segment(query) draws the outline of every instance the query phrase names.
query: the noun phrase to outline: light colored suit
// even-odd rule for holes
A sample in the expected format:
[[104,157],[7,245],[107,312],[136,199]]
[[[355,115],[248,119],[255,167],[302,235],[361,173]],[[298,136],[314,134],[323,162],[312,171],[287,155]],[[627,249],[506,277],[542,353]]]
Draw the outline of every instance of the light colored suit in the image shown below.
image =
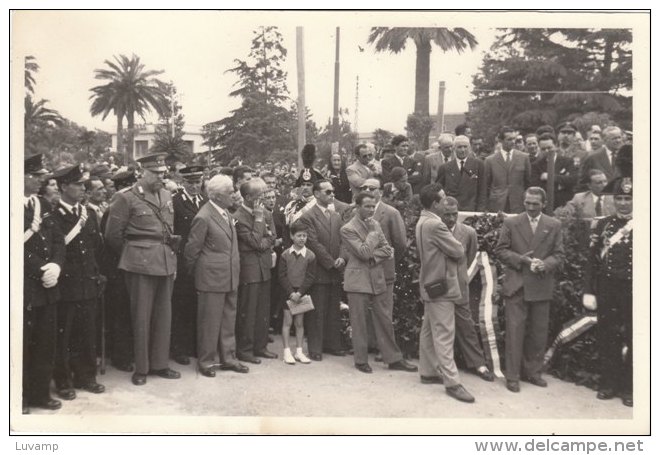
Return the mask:
[[[550,303],[552,299],[555,281],[554,273],[564,260],[561,223],[554,218],[541,214],[534,234],[527,214],[523,213],[516,216],[505,219],[495,252],[504,265],[504,276],[502,292],[505,298],[506,338],[505,342],[506,356],[506,379],[515,381],[525,377],[540,377],[543,365],[543,358],[547,343]],[[545,272],[541,274],[532,273],[529,266],[521,261],[522,255],[529,252],[532,258],[541,259],[545,265]]]
[[221,363],[231,363],[235,356],[235,328],[240,267],[237,236],[232,216],[226,211],[228,219],[224,219],[213,204],[209,202],[202,206],[197,214],[193,219],[187,242],[184,249],[184,258],[187,268],[194,276],[196,288],[198,292],[197,323],[197,350],[198,364],[203,368],[208,368],[216,362],[216,352]]
[[437,151],[429,154],[424,157],[422,172],[422,187],[427,184],[434,183],[437,181],[439,167],[450,160],[445,159],[444,155],[441,151]]
[[510,161],[508,165],[499,151],[492,154],[485,159],[485,170],[486,186],[488,194],[487,211],[492,212],[502,211],[513,214],[522,212],[524,208],[523,204],[524,192],[530,185],[531,177],[531,165],[527,154],[512,148]]
[[367,166],[363,165],[360,161],[356,160],[356,161],[346,168],[346,174],[349,181],[352,193],[354,198],[360,192],[359,187],[363,184],[365,180],[371,178],[375,175],[373,170]]
[[[424,316],[420,336],[420,359],[419,370],[421,375],[430,377],[439,376],[443,377],[445,387],[451,387],[461,384],[454,359],[455,319],[455,304],[462,298],[458,274],[458,264],[461,260],[465,261],[463,247],[438,216],[428,210],[422,210],[416,229],[416,240],[421,265],[419,278],[421,299],[424,303]],[[447,281],[447,291],[445,295],[431,300],[424,286],[443,278]]]
[[[572,212],[579,211],[584,219],[592,219],[596,217],[596,211],[594,197],[593,193],[589,191],[578,193],[565,205]],[[613,215],[615,211],[612,195],[602,195],[601,201],[602,211],[601,216],[606,216]]]

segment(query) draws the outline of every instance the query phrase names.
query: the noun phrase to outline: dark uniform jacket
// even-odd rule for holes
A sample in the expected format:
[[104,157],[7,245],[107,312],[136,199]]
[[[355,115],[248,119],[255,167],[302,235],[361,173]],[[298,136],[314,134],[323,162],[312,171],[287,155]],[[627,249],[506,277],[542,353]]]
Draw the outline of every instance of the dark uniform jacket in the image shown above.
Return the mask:
[[[96,298],[99,288],[99,259],[102,247],[98,220],[94,210],[87,210],[87,220],[78,233],[66,246],[65,261],[59,279],[61,298],[66,301],[76,301],[92,299]],[[79,221],[81,216],[75,216],[61,204],[53,211],[53,217],[59,226],[62,233],[65,238]]]
[[268,210],[264,210],[264,221],[258,223],[253,215],[242,204],[233,215],[236,220],[235,227],[238,239],[238,247],[240,255],[240,284],[256,283],[266,281],[271,278],[271,268],[273,264],[273,248],[276,232],[272,217]]
[[[41,306],[58,301],[60,297],[59,284],[51,288],[44,288],[41,279],[44,273],[40,268],[48,263],[55,263],[62,267],[64,263],[65,249],[63,235],[52,215],[50,204],[44,199],[39,196],[41,223],[39,232],[33,234],[28,241],[24,243],[24,297],[23,301],[25,307],[32,306]],[[33,208],[26,208],[24,214],[24,230],[29,229],[32,223],[34,212]]]
[[[598,292],[596,284],[598,278],[615,279],[632,282],[632,247],[633,233],[631,229],[615,244],[610,244],[612,238],[618,231],[626,226],[629,220],[613,215],[598,220],[592,232],[592,240],[585,269],[584,294],[594,294]],[[607,244],[608,248],[604,249]]]

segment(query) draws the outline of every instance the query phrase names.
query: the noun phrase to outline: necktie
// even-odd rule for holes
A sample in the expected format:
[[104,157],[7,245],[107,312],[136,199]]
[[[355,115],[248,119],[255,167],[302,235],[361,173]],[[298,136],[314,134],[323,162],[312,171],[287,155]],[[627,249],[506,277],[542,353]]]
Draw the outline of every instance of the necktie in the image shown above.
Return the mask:
[[78,217],[78,213],[77,206],[73,206],[72,211],[73,215],[76,217]]
[[536,218],[532,218],[530,221],[530,225],[533,233],[535,233],[537,226],[538,219]]
[[330,220],[330,216],[331,217],[329,209],[325,208],[327,209],[324,209],[324,214],[327,220]]
[[596,216],[602,216],[602,196],[598,195],[600,196],[597,196],[597,200],[595,206],[595,210]]
[[460,160],[459,163],[459,170],[461,173],[464,167],[464,161],[466,160]]
[[510,162],[510,153],[512,152],[508,151],[506,153],[506,160],[505,160],[508,165]]

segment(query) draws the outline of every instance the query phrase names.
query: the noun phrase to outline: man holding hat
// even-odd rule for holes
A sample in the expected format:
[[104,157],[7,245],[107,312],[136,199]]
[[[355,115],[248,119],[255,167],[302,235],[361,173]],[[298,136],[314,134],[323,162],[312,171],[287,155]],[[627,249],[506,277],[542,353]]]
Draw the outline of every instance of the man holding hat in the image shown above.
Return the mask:
[[123,270],[130,298],[132,323],[134,338],[135,371],[132,377],[133,385],[145,385],[148,373],[168,379],[178,379],[181,375],[168,367],[171,321],[171,299],[173,284],[177,269],[177,252],[181,238],[173,234],[173,222],[174,210],[170,192],[163,188],[163,178],[167,170],[163,154],[152,154],[138,159],[144,170],[142,178],[128,191],[118,193],[110,208],[105,234],[107,245],[120,254],[119,269]]
[[194,277],[187,272],[183,258],[183,250],[188,237],[193,219],[201,207],[208,199],[200,193],[203,174],[203,166],[190,165],[180,169],[179,172],[183,180],[181,190],[172,197],[174,209],[174,233],[182,237],[182,244],[179,252],[177,277],[175,281],[172,299],[172,319],[171,356],[176,362],[183,365],[189,365],[189,356],[195,356],[197,302],[196,289],[194,283]]
[[23,324],[23,413],[29,413],[29,407],[37,407],[52,410],[61,408],[61,402],[51,398],[49,389],[53,374],[57,328],[57,309],[56,304],[60,297],[58,283],[61,268],[64,262],[65,249],[63,237],[58,225],[53,220],[50,203],[36,194],[40,186],[40,176],[49,173],[42,166],[42,155],[38,154],[25,159],[24,164],[24,251]]
[[76,399],[75,387],[93,393],[103,393],[106,387],[96,382],[96,327],[97,299],[106,280],[100,274],[98,260],[102,247],[102,239],[99,233],[99,221],[95,211],[82,204],[85,193],[84,183],[89,179],[89,175],[82,170],[82,164],[55,171],[54,177],[57,181],[61,196],[58,205],[53,213],[53,217],[63,234],[66,247],[66,254],[60,278],[60,290],[61,298],[58,314],[58,335],[54,378],[58,396],[66,400]]

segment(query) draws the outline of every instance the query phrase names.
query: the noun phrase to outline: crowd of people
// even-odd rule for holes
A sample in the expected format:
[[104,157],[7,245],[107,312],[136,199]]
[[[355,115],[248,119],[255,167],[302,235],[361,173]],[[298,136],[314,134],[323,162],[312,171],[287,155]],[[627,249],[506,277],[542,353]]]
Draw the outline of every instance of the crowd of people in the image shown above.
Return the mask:
[[[502,127],[493,150],[487,152],[465,124],[442,136],[425,151],[413,151],[406,136],[396,136],[381,151],[369,143],[356,146],[351,157],[332,152],[326,164],[317,162],[314,144],[302,149],[302,167],[269,161],[249,165],[234,159],[228,166],[166,165],[163,155],[151,154],[137,159],[134,165],[119,168],[112,162],[89,165],[83,163],[50,171],[44,168],[41,154],[25,158],[24,251],[23,413],[34,407],[56,410],[63,404],[51,395],[52,382],[58,399],[73,400],[79,392],[104,393],[105,387],[97,381],[97,357],[108,358],[115,369],[131,373],[131,382],[140,387],[152,376],[170,379],[181,378],[169,360],[185,366],[196,358],[198,373],[212,379],[219,370],[247,374],[253,365],[280,358],[288,365],[322,362],[324,355],[351,356],[358,371],[372,374],[368,356],[372,352],[393,371],[419,372],[422,384],[444,384],[447,395],[467,403],[475,399],[463,386],[454,359],[455,342],[472,371],[487,382],[497,379],[486,365],[468,303],[468,268],[477,253],[477,232],[458,221],[458,212],[503,212],[507,214],[495,252],[504,265],[506,389],[519,393],[521,380],[539,387],[548,386],[542,375],[555,273],[565,259],[559,217],[570,214],[594,221],[585,280],[584,306],[598,313],[598,337],[602,366],[600,400],[620,396],[624,404],[632,407],[632,136],[615,126],[589,128],[588,142],[582,142],[575,126],[565,122],[556,128],[546,125],[524,136],[512,128]],[[405,211],[415,197],[423,207],[414,233],[421,266],[419,285],[424,314],[420,335],[419,367],[406,360],[397,344],[392,321],[397,262],[407,254]],[[349,308],[351,347],[342,342],[340,308],[344,301]],[[278,333],[282,335],[283,351],[277,354],[268,347]]]

